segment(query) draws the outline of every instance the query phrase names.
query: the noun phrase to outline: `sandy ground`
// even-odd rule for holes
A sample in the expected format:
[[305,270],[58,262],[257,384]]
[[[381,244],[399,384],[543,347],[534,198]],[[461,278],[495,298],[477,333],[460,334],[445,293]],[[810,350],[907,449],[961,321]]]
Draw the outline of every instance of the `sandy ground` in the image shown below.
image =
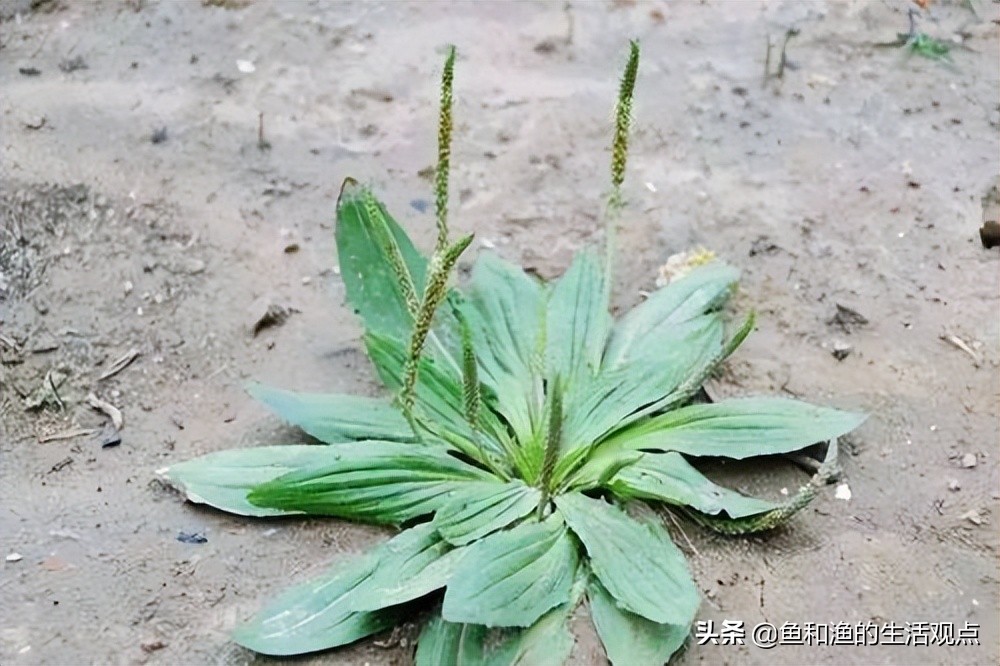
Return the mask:
[[[195,2],[31,2],[0,1],[0,335],[0,550],[9,560],[0,564],[0,664],[247,663],[255,656],[227,641],[228,631],[278,590],[385,538],[387,531],[333,521],[250,522],[188,505],[155,478],[156,468],[225,447],[301,440],[240,391],[249,377],[296,390],[377,391],[335,268],[332,212],[339,184],[348,175],[373,184],[425,248],[434,233],[428,169],[434,160],[437,73],[445,43],[459,45],[453,215],[455,227],[546,276],[559,275],[576,249],[601,237],[596,215],[605,188],[613,95],[630,36],[644,45],[616,303],[635,304],[668,255],[702,243],[744,271],[738,310],[758,309],[760,326],[714,386],[722,394],[780,393],[872,414],[848,443],[844,464],[853,499],[835,500],[832,490],[780,533],[748,539],[714,537],[688,523],[672,528],[705,595],[701,620],[757,622],[972,622],[981,624],[979,647],[694,646],[676,660],[679,664],[996,664],[998,660],[998,379],[1000,254],[979,245],[983,198],[1000,172],[997,5],[934,3],[918,27],[955,45],[950,66],[872,45],[907,29],[906,2],[515,3],[511,4],[252,2],[224,9]],[[313,660],[317,663],[405,664],[411,661],[415,624]],[[785,461],[716,468],[732,486],[777,497],[806,477]],[[122,409],[121,444],[102,449],[103,433],[47,440],[70,430],[101,428],[108,418],[85,404],[89,391]],[[763,84],[765,45],[795,26],[784,77]],[[250,335],[256,309],[269,302],[295,309],[285,324]],[[591,628],[581,615],[574,664],[604,663]],[[863,314],[867,324],[843,327],[832,321],[840,304]],[[61,398],[24,411],[48,376]],[[119,374],[100,380],[116,359],[134,348],[142,354]],[[208,543],[181,543],[178,532],[201,533]],[[830,354],[838,342],[852,346],[843,361]],[[260,113],[269,150],[257,146]]]

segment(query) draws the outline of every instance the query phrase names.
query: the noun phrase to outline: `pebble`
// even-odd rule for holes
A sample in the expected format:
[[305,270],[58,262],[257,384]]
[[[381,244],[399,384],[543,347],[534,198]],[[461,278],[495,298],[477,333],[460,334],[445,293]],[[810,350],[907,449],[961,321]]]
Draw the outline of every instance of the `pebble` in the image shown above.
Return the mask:
[[975,468],[978,463],[977,456],[972,453],[967,453],[962,456],[961,463],[962,468]]
[[979,514],[978,510],[970,510],[960,517],[976,525],[981,525],[983,521]]
[[13,552],[6,556],[5,561],[12,563],[20,561],[24,558],[20,553]]
[[953,492],[958,491],[962,488],[961,487],[957,479],[951,479],[948,483],[948,489]]
[[842,341],[835,341],[832,346],[832,350],[831,352],[835,359],[839,361],[844,359],[851,353],[853,349],[852,345]]

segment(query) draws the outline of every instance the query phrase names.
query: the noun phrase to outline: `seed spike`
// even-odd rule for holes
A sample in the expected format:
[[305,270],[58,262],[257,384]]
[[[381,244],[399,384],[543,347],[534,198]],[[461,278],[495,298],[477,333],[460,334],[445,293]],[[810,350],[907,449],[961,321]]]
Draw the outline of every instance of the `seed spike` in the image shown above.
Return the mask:
[[478,431],[481,402],[481,392],[479,384],[477,364],[471,330],[468,322],[457,303],[451,302],[452,311],[459,325],[461,338],[462,352],[463,400],[466,419],[474,431]]
[[386,253],[391,268],[395,276],[411,318],[415,318],[418,312],[419,304],[411,274],[405,263],[397,241],[390,231],[383,212],[377,201],[370,191],[365,190],[363,197],[363,201],[366,211],[373,222],[373,229],[376,234],[376,242],[382,245]]
[[620,84],[615,111],[615,130],[612,145],[611,177],[612,189],[608,200],[606,212],[606,276],[605,290],[610,293],[617,227],[619,216],[624,204],[621,188],[624,178],[628,155],[629,130],[632,118],[633,96],[637,75],[640,51],[638,41],[632,40],[630,44],[630,54]]
[[438,162],[435,174],[435,201],[437,229],[438,234],[436,248],[436,252],[442,252],[448,246],[448,236],[447,215],[451,144],[453,125],[452,118],[454,65],[456,56],[455,46],[450,46],[445,62],[441,82],[438,145]]
[[621,205],[621,197],[620,188],[623,183],[628,154],[629,131],[632,118],[633,96],[636,80],[639,61],[639,44],[633,39],[630,43],[630,55],[621,80],[615,114],[615,132],[613,143],[611,171],[613,191],[612,196],[612,205]]
[[562,400],[562,388],[560,379],[557,375],[552,381],[551,404],[545,451],[541,473],[540,482],[542,494],[537,510],[537,517],[539,521],[543,516],[544,509],[549,500],[551,493],[550,484],[555,468],[562,441],[562,427],[564,418]]
[[417,315],[404,368],[404,378],[401,396],[401,406],[405,412],[412,412],[414,401],[414,393],[419,370],[419,363],[436,310],[447,294],[447,283],[450,273],[462,252],[467,248],[473,239],[473,234],[469,234],[448,247],[441,253],[436,253],[432,256],[425,291]]

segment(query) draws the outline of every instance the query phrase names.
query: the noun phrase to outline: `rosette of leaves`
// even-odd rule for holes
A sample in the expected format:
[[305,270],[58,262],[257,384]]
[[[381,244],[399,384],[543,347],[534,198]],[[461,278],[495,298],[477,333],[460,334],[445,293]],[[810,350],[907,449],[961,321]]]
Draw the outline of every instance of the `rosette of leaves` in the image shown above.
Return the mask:
[[619,93],[607,219],[607,258],[581,251],[561,278],[547,285],[492,253],[481,254],[463,288],[449,287],[449,274],[471,238],[448,239],[447,202],[454,50],[444,68],[436,184],[438,236],[433,254],[424,257],[371,191],[348,179],[338,200],[336,238],[346,296],[364,325],[364,344],[389,398],[297,393],[253,384],[249,393],[326,445],[267,446],[214,453],[169,468],[164,474],[194,501],[246,516],[317,515],[404,528],[375,551],[335,563],[325,575],[284,592],[234,633],[237,643],[269,655],[301,654],[346,644],[384,629],[427,605],[436,609],[418,641],[417,664],[560,664],[574,645],[567,618],[584,599],[609,658],[615,665],[663,664],[685,641],[700,604],[699,590],[655,508],[667,506],[720,533],[749,533],[779,526],[813,497],[824,478],[823,472],[783,504],[750,497],[716,485],[690,462],[698,457],[746,458],[794,451],[835,438],[859,425],[860,416],[787,399],[745,398],[711,404],[694,401],[703,382],[751,332],[753,316],[727,337],[721,310],[737,284],[737,270],[717,262],[701,266],[656,293],[616,321],[609,313],[609,271],[627,153],[628,127],[639,53],[634,42]]

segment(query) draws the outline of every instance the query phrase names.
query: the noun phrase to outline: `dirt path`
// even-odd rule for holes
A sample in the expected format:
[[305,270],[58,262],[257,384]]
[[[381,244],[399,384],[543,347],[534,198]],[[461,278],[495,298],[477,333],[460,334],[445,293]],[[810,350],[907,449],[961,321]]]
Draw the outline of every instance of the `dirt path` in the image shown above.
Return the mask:
[[[754,539],[715,538],[688,524],[679,538],[706,598],[699,618],[716,622],[972,622],[981,624],[979,647],[692,647],[678,663],[801,664],[995,664],[998,660],[998,378],[1000,254],[980,247],[981,201],[1000,172],[1000,71],[995,13],[980,19],[963,3],[936,3],[919,28],[954,43],[952,66],[872,46],[906,29],[907,2],[774,2],[508,4],[236,2],[231,10],[189,2],[30,2],[4,0],[0,16],[0,552],[0,663],[245,663],[254,656],[227,641],[228,631],[272,593],[343,556],[384,540],[385,531],[330,521],[248,522],[187,505],[155,480],[154,469],[202,453],[240,445],[299,441],[240,391],[249,377],[296,390],[376,391],[335,267],[331,215],[339,184],[348,175],[372,183],[425,248],[434,233],[427,168],[434,162],[436,78],[444,43],[458,44],[453,224],[546,276],[558,275],[577,248],[600,237],[595,213],[604,189],[615,79],[631,36],[644,44],[617,302],[633,304],[669,254],[703,243],[745,272],[738,307],[759,311],[758,329],[715,385],[721,394],[778,393],[871,413],[844,462],[853,499],[844,503],[828,493],[786,531]],[[357,664],[410,663],[414,626],[315,660]],[[774,495],[803,481],[802,472],[776,461],[716,471],[734,487]],[[102,448],[109,431],[41,442],[74,429],[102,429],[108,418],[85,403],[89,391],[119,407],[126,422],[119,445]],[[801,32],[789,42],[785,75],[762,86],[765,44],[793,25]],[[294,310],[283,325],[250,334],[256,313],[269,302]],[[574,664],[603,663],[590,627],[581,620]],[[838,304],[862,313],[867,324],[837,324]],[[133,348],[141,355],[110,379],[99,377]],[[208,543],[181,543],[178,532],[201,534]],[[831,355],[836,344],[851,345],[843,361]],[[49,401],[26,412],[24,397]],[[269,148],[259,146],[259,113]]]

